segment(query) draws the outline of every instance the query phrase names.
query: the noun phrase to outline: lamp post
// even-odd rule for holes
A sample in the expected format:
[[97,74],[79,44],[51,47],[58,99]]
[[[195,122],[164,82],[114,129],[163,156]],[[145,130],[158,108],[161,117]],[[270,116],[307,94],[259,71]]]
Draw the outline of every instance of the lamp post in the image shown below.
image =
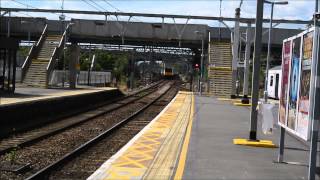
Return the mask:
[[[308,179],[310,180],[314,180],[316,179],[317,169],[317,157],[318,145],[319,119],[320,113],[318,109],[320,105],[320,98],[319,83],[313,83],[311,84],[310,85],[310,89],[314,89],[315,90],[311,93],[311,97],[313,97],[313,103],[311,100],[311,110],[310,117],[311,121],[310,140],[310,148],[308,168]],[[319,58],[320,56],[319,46],[319,42],[316,42],[319,36],[319,11],[319,0],[315,0],[315,11],[313,19],[314,21],[314,37],[314,43],[313,52],[312,69],[315,73],[311,74],[311,79],[315,82],[319,82],[320,72]]]
[[203,33],[199,31],[193,31],[197,34],[201,36],[201,55],[200,70],[200,80],[198,85],[199,89],[200,95],[202,95],[202,88],[203,72],[203,66],[204,50],[204,33]]
[[269,27],[268,47],[267,58],[266,66],[265,79],[265,84],[264,97],[264,101],[267,102],[268,100],[268,77],[269,63],[270,59],[271,45],[272,25],[273,15],[273,11],[274,5],[287,5],[288,3],[288,1],[274,1],[264,0],[264,3],[270,4],[271,6],[271,13]]

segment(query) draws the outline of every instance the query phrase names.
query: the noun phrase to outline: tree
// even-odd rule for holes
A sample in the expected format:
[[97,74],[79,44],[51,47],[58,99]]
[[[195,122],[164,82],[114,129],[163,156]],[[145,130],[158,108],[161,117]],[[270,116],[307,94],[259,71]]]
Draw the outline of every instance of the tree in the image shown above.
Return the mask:
[[128,74],[128,59],[127,55],[120,55],[116,60],[114,63],[114,64],[113,68],[112,73],[117,80],[118,81],[126,82],[124,81],[126,81],[126,77]]
[[81,52],[80,57],[80,69],[86,71],[90,68],[92,57],[94,53],[95,55],[95,62],[96,60],[95,69],[97,71],[107,71],[107,70],[111,71],[113,76],[115,77],[118,82],[120,81],[124,82],[126,81],[126,77],[128,73],[128,55],[126,54],[115,54],[101,50],[94,50],[91,52],[91,56],[88,51],[84,52]]

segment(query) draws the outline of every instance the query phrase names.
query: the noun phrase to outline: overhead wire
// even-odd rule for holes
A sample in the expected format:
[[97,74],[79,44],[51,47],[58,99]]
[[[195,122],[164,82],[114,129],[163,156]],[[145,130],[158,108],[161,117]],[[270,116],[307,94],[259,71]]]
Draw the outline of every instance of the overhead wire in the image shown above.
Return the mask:
[[83,0],[81,1],[87,4],[100,12],[102,10],[99,9],[95,6],[91,4],[87,1],[85,0]]
[[[16,0],[10,0],[16,3],[27,7],[31,7],[35,9],[40,9],[34,6],[32,6],[29,4],[23,3]],[[60,14],[52,12],[51,13],[55,15],[60,16]],[[67,17],[71,19],[71,17],[67,16],[65,17]]]
[[121,12],[121,10],[116,7],[106,0],[102,0],[111,7],[115,9],[116,11]]
[[[86,0],[81,0],[92,7],[100,12],[101,12],[101,8],[102,10],[107,12],[107,9],[104,8],[92,0],[89,1],[91,2],[96,5],[93,5]],[[116,20],[114,18],[111,19]]]
[[[32,16],[27,13],[19,12],[15,12],[15,13],[24,15],[29,17],[33,17],[34,19],[34,16]],[[13,0],[14,3],[19,4],[25,6],[24,4],[17,2]],[[28,5],[27,8],[28,10]],[[0,0],[0,1],[1,1],[2,0]]]
[[[108,11],[108,10],[104,8],[93,0],[89,0],[89,2],[86,0],[81,0],[84,2],[88,5],[90,6],[96,10],[100,11],[101,13],[101,9],[104,11]],[[19,4],[28,8],[30,7],[36,9],[40,9],[36,7],[26,3],[23,3],[19,1],[15,0],[10,0],[17,4]],[[103,0],[106,4],[114,9],[118,12],[122,12],[121,10],[106,0]],[[131,17],[134,19],[138,21],[142,22],[141,20],[135,17]],[[18,12],[21,14],[22,14],[32,17],[34,16],[32,16],[28,14],[28,15],[24,13]],[[60,14],[52,12],[52,14],[56,14],[54,15],[60,16]],[[73,17],[65,16],[71,19]],[[114,18],[111,19],[115,20]],[[91,4],[92,2],[94,4]],[[91,3],[89,3],[90,1]]]
[[[104,2],[112,8],[116,10],[118,12],[124,12],[122,11],[118,8],[106,0],[103,0]],[[139,19],[135,17],[131,17],[134,19],[140,22],[144,22]]]
[[98,7],[102,9],[102,10],[107,12],[108,10],[104,8],[93,0],[88,0],[90,1]]

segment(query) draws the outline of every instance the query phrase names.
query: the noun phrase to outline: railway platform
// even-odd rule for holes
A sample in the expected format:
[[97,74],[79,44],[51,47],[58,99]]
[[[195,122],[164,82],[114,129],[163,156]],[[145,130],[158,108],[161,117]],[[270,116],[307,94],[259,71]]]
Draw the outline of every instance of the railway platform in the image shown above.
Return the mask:
[[35,101],[52,99],[61,97],[65,97],[79,95],[87,94],[104,91],[114,90],[116,88],[106,87],[92,87],[85,86],[75,89],[45,89],[41,88],[23,87],[17,87],[14,94],[5,94],[0,96],[0,106],[3,105],[9,105],[26,102],[30,102]]
[[27,87],[27,88],[20,87],[16,89],[15,94],[1,94],[0,99],[0,125],[1,129],[0,133],[0,137],[5,137],[17,132],[21,132],[44,124],[49,122],[53,122],[60,118],[76,114],[79,112],[91,109],[97,107],[102,104],[124,95],[117,88],[91,88],[65,89],[44,89]]
[[[90,180],[103,179],[307,179],[307,175],[308,147],[294,137],[287,134],[286,138],[285,153],[284,160],[291,162],[299,162],[294,165],[274,162],[277,158],[278,148],[272,148],[254,147],[234,145],[233,138],[247,138],[249,133],[249,120],[250,110],[248,107],[236,106],[230,101],[221,101],[211,97],[200,97],[187,92],[180,92],[164,110],[147,126],[129,142],[98,169],[89,177]],[[280,128],[275,128],[272,135],[264,135],[259,128],[258,138],[271,140],[278,145]]]

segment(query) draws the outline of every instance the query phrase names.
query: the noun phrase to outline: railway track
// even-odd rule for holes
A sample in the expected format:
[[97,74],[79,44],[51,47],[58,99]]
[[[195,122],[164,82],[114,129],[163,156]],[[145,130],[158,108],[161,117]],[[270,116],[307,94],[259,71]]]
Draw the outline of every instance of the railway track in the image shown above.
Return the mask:
[[121,121],[104,132],[84,144],[80,147],[54,163],[28,178],[29,180],[34,179],[85,179],[93,173],[100,165],[114,154],[141,130],[167,105],[177,92],[177,88],[168,88],[166,91],[155,99],[136,111],[135,113]]
[[[106,113],[98,112],[101,114],[94,117],[90,117],[90,121],[86,121],[72,127],[66,129],[35,142],[15,151],[17,164],[30,164],[29,169],[24,172],[16,173],[5,171],[1,171],[0,179],[23,179],[38,173],[45,167],[49,167],[49,166],[70,155],[70,152],[77,151],[82,151],[82,146],[86,147],[88,145],[83,145],[90,141],[90,140],[99,136],[104,132],[111,129],[116,129],[117,126],[122,124],[131,118],[138,115],[141,110],[151,105],[150,102],[155,102],[164,92],[164,88],[170,88],[168,82],[163,82],[158,85],[155,91],[149,92],[148,93],[144,92],[141,95],[133,96],[135,100],[127,100],[120,103],[115,103],[118,105],[111,106],[113,110]],[[0,162],[8,161],[6,159],[6,155],[0,156]],[[33,176],[36,178],[39,176]]]
[[148,95],[154,91],[165,82],[160,82],[156,84],[140,91],[134,93],[130,95],[116,99],[105,105],[94,110],[89,111],[67,118],[61,120],[26,132],[17,134],[5,139],[0,140],[0,155],[1,155],[19,147],[22,147],[38,141],[47,137],[53,135],[69,128],[71,128],[103,114],[108,113],[112,111],[125,106]]

